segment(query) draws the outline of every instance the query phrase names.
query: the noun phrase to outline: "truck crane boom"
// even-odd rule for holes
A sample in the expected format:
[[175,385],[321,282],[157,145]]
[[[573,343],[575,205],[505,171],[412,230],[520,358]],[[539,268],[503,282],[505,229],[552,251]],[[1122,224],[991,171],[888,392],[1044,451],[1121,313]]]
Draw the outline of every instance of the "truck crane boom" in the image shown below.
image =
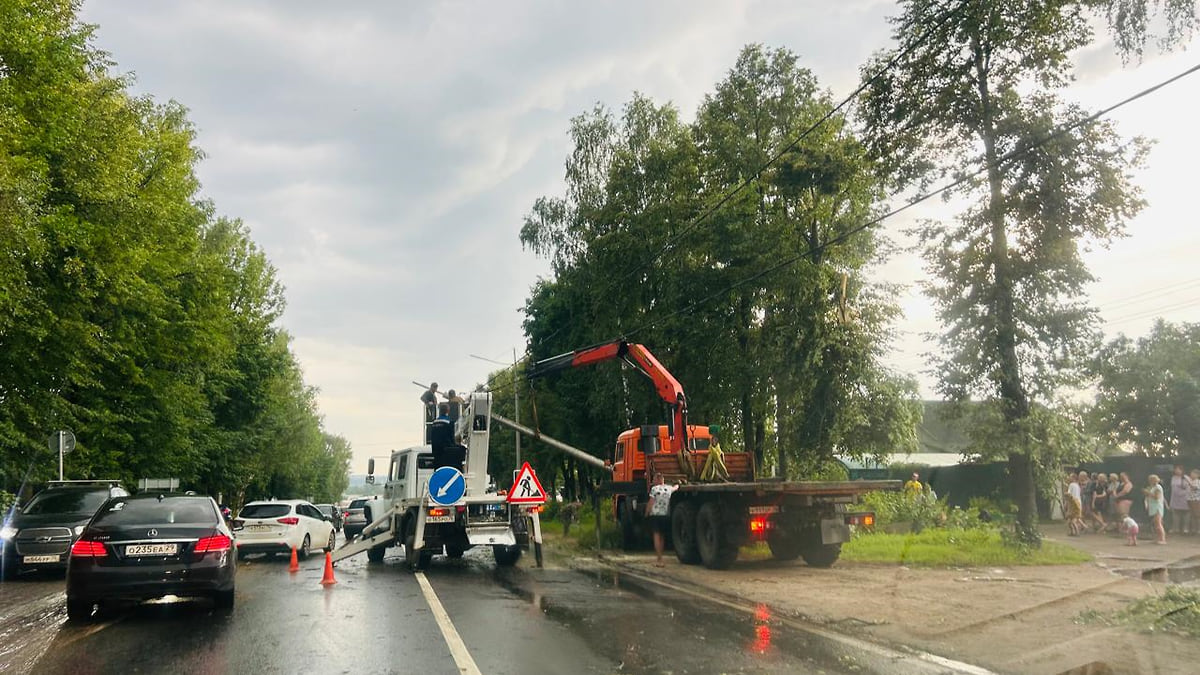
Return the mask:
[[657,394],[668,406],[671,413],[668,423],[669,450],[681,454],[687,446],[687,410],[686,399],[682,385],[654,356],[644,345],[619,340],[573,351],[532,363],[527,369],[526,374],[531,379],[569,368],[575,368],[618,359],[630,365],[653,382]]

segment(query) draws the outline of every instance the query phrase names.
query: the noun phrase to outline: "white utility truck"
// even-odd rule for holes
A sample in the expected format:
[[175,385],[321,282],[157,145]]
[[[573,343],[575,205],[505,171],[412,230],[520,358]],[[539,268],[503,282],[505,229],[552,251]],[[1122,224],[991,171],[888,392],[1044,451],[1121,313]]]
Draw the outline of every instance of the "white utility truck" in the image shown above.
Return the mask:
[[[436,553],[457,559],[474,546],[491,546],[497,566],[515,565],[532,538],[540,540],[540,527],[536,509],[508,503],[506,497],[489,490],[490,478],[487,472],[491,421],[491,393],[475,391],[465,402],[448,404],[449,417],[426,422],[426,444],[392,452],[382,499],[369,501],[363,510],[368,523],[360,534],[332,553],[332,560],[337,561],[365,551],[372,562],[381,561],[388,546],[403,546],[407,564],[414,569],[423,569]],[[374,459],[370,459],[368,473],[374,476]]]

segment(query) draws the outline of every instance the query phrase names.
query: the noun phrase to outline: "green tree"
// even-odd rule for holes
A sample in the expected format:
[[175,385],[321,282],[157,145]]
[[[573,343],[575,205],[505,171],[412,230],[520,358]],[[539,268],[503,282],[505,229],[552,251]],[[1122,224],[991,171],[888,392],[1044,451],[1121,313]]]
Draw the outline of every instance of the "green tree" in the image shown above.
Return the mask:
[[1200,454],[1200,324],[1174,324],[1158,320],[1148,336],[1134,340],[1122,335],[1106,344],[1095,361],[1099,378],[1094,413],[1099,430],[1115,442],[1133,446],[1143,455],[1155,457],[1172,457],[1182,454],[1194,456]]
[[984,162],[988,170],[982,179],[968,181],[954,196],[975,202],[951,223],[929,222],[919,230],[932,280],[926,286],[947,329],[940,337],[943,353],[938,365],[940,389],[951,401],[993,400],[1004,422],[989,439],[993,454],[1007,458],[1020,528],[1031,533],[1036,515],[1034,468],[1045,427],[1033,411],[1052,402],[1057,390],[1083,382],[1084,366],[1097,345],[1096,316],[1082,292],[1092,278],[1080,256],[1081,248],[1105,244],[1121,234],[1123,224],[1144,206],[1129,176],[1145,155],[1145,142],[1120,140],[1110,123],[1098,122],[1047,140],[1055,128],[1085,118],[1086,112],[1056,95],[1071,79],[1070,53],[1094,40],[1087,9],[1100,3],[1036,0],[996,3],[968,0],[950,5],[932,0],[904,0],[895,23],[895,48],[875,57],[862,71],[873,76],[891,59],[898,58],[897,66],[872,82],[861,105],[873,153],[900,187],[968,174]]
[[[554,277],[536,284],[526,305],[526,332],[534,361],[622,334],[648,345],[687,388],[692,420],[726,425],[728,445],[754,452],[761,465],[791,476],[787,458],[804,459],[795,469],[808,469],[835,454],[883,454],[913,446],[917,408],[913,384],[889,373],[878,363],[895,310],[891,290],[865,281],[866,268],[879,260],[877,235],[850,231],[870,214],[880,191],[864,149],[838,115],[796,144],[768,171],[759,173],[770,158],[832,109],[828,97],[790,51],[746,47],[729,73],[703,102],[693,124],[682,123],[676,110],[636,95],[618,119],[602,106],[571,121],[572,152],[566,163],[566,196],[537,200],[522,230],[522,242],[551,261]],[[568,372],[536,385],[564,407],[564,438],[607,456],[618,431],[637,424],[662,422],[662,409],[651,388],[627,370],[603,366],[584,372]],[[755,277],[773,266],[782,268],[770,276]]]

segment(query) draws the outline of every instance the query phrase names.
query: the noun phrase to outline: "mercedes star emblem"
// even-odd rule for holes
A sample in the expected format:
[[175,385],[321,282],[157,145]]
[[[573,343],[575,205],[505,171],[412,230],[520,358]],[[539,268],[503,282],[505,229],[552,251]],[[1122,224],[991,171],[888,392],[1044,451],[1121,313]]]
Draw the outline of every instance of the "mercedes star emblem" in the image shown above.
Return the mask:
[[147,536],[151,537],[155,537],[159,534],[158,533],[156,529],[152,529],[147,532]]

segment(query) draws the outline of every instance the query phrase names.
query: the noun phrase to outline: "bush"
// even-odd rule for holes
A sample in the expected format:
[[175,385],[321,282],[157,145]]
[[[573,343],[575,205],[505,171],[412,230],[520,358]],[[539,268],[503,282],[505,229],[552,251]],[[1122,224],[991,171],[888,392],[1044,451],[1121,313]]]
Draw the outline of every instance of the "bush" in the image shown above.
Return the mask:
[[877,527],[885,528],[890,525],[898,523],[910,523],[913,530],[918,532],[928,527],[943,524],[946,520],[944,503],[931,498],[928,493],[912,494],[901,492],[878,491],[868,493],[863,496],[863,504],[875,512]]
[[6,517],[9,510],[16,501],[16,496],[3,490],[0,490],[0,514]]

